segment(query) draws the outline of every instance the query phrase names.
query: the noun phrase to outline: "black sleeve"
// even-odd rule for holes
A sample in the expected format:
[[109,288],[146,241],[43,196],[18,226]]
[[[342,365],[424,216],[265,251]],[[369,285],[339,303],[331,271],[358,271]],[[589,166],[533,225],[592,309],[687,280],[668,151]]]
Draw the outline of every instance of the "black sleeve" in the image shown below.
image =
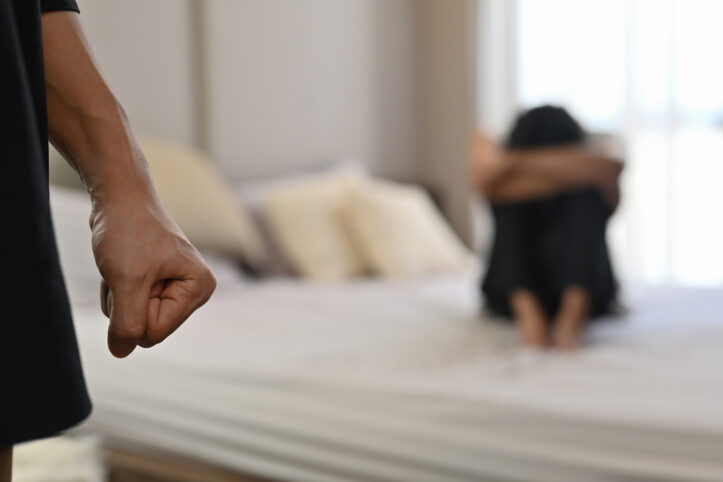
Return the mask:
[[79,9],[77,4],[75,0],[41,0],[41,8],[42,12],[59,11],[74,11],[79,13]]

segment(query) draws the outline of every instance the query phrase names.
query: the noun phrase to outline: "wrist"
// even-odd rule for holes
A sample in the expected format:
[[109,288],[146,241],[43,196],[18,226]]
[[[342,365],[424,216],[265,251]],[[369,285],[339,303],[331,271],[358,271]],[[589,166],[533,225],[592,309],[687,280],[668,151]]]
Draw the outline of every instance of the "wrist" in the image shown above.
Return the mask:
[[86,183],[87,190],[93,203],[99,203],[104,204],[121,200],[127,202],[134,199],[141,199],[145,200],[155,198],[155,191],[147,167],[124,168],[120,166],[115,165],[102,170],[95,175],[91,181]]
[[119,139],[103,143],[103,148],[87,156],[87,161],[81,165],[81,175],[93,203],[100,203],[115,202],[121,200],[125,202],[135,199],[147,200],[156,198],[149,167],[142,152],[135,142],[127,137],[123,137]]

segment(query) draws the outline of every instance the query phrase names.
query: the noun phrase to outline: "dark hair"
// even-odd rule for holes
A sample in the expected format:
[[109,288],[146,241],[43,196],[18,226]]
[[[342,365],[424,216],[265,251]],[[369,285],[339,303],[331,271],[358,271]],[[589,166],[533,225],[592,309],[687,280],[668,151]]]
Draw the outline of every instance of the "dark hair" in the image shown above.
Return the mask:
[[514,124],[508,136],[506,143],[507,148],[517,148],[521,149],[554,146],[570,144],[578,144],[584,142],[586,134],[581,125],[563,108],[548,105],[531,109],[520,114]]

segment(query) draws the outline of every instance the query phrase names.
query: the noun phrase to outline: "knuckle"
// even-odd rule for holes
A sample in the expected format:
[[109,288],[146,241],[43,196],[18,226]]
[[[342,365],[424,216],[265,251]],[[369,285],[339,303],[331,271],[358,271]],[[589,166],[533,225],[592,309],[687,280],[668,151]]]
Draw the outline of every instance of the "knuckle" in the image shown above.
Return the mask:
[[206,275],[202,279],[202,281],[198,284],[197,288],[198,295],[200,302],[199,306],[204,304],[208,301],[215,290],[217,283],[215,278],[209,270]]
[[217,286],[217,281],[215,276],[210,270],[206,270],[207,275],[206,276],[206,291],[208,295],[209,298],[211,295],[215,290]]
[[217,285],[217,281],[211,270],[203,263],[202,263],[197,266],[197,271],[196,282],[192,284],[191,292],[193,293],[193,297],[198,300],[198,306],[199,306],[207,302],[210,297],[215,290]]

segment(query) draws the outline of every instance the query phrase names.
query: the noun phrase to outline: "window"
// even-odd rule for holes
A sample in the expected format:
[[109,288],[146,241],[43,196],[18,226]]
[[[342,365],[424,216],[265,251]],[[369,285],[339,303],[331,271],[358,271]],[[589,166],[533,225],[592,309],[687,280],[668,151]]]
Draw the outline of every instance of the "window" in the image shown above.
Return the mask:
[[[511,85],[507,106],[513,111],[546,103],[564,105],[592,131],[619,132],[628,147],[628,163],[623,181],[624,201],[611,226],[609,236],[618,271],[628,279],[657,284],[668,283],[723,287],[723,215],[717,213],[723,206],[723,63],[718,60],[723,33],[717,24],[723,16],[723,1],[695,0],[488,0],[483,8],[481,31],[504,10],[515,33],[491,39],[489,32],[480,32],[482,59],[480,106],[483,126],[495,123],[484,111],[491,86]],[[506,58],[507,67],[498,70],[489,60]]]

